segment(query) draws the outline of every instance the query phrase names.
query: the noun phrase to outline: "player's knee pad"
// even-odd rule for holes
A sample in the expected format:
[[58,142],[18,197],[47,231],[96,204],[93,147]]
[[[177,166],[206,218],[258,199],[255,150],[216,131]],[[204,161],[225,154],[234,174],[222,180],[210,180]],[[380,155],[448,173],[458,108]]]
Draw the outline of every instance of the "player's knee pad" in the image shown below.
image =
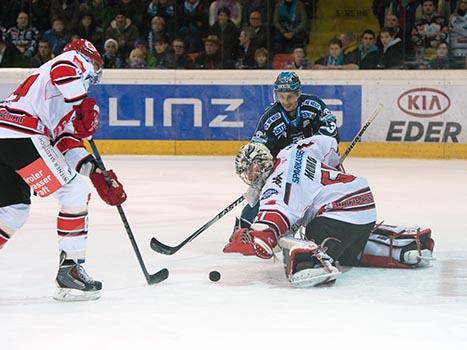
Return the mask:
[[417,228],[415,229],[406,227],[386,225],[378,225],[370,236],[361,256],[361,266],[399,268],[407,268],[424,266],[428,266],[432,256],[432,252],[434,248],[434,241],[431,237],[431,230],[428,228]]
[[30,205],[24,204],[16,204],[0,208],[0,248],[8,242],[12,235],[24,225],[29,214],[30,209]]
[[83,212],[87,212],[87,207],[90,197],[90,189],[87,183],[81,176],[77,175],[72,180],[57,191],[54,195],[58,200],[61,206],[61,211],[66,213],[73,214],[79,214]]

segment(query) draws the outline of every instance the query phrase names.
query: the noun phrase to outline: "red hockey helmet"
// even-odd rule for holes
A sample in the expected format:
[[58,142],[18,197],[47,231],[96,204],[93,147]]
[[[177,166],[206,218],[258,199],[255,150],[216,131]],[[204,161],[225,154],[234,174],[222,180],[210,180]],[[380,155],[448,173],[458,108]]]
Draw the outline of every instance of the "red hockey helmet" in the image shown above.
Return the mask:
[[103,60],[100,54],[95,47],[90,41],[81,38],[79,39],[75,39],[64,47],[63,52],[74,50],[78,51],[88,57],[91,61],[99,66],[103,66]]
[[94,74],[91,76],[89,76],[89,82],[92,84],[96,84],[100,81],[102,74],[103,60],[100,54],[92,43],[87,40],[80,38],[81,39],[76,39],[69,43],[64,47],[63,52],[71,51],[74,50],[79,52],[90,59],[94,66]]

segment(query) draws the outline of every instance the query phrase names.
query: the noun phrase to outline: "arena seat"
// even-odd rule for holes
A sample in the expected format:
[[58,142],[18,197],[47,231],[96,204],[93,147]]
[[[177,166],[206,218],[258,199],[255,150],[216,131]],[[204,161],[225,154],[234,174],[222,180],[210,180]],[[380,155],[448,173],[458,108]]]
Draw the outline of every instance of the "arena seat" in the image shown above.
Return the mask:
[[274,55],[273,59],[272,64],[273,69],[284,69],[288,64],[292,64],[294,60],[293,54],[292,54],[279,53]]

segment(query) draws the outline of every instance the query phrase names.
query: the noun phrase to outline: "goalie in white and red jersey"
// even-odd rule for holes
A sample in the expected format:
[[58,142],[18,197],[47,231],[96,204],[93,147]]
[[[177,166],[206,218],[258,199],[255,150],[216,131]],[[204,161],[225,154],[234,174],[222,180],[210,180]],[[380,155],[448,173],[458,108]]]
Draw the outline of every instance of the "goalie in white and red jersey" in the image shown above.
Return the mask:
[[[339,272],[335,263],[350,266],[402,267],[426,266],[431,258],[434,243],[429,229],[408,230],[408,228],[385,225],[376,225],[376,210],[373,194],[366,179],[336,170],[340,162],[335,139],[325,135],[315,135],[288,146],[278,153],[275,162],[268,148],[259,143],[249,143],[242,148],[236,159],[236,172],[249,185],[261,189],[259,212],[250,228],[237,228],[224,248],[224,252],[229,253],[235,252],[267,259],[273,257],[273,249],[278,245],[283,249],[287,278],[295,287],[308,287],[320,284],[334,282]],[[293,227],[306,226],[305,237],[300,239],[294,238]]]
[[76,39],[64,48],[64,52],[32,72],[9,97],[0,102],[0,249],[24,225],[29,212],[31,190],[40,197],[52,195],[57,199],[61,207],[57,217],[57,229],[60,253],[60,262],[56,283],[59,289],[55,298],[62,300],[86,300],[99,298],[102,284],[88,276],[82,265],[85,260],[86,244],[88,229],[88,204],[90,197],[90,188],[81,175],[89,177],[102,199],[109,205],[119,205],[125,201],[126,195],[113,171],[108,171],[113,186],[108,186],[93,157],[85,149],[82,140],[94,134],[98,126],[99,110],[95,100],[87,95],[89,86],[98,82],[102,72],[103,61],[99,53],[89,41],[82,39]]

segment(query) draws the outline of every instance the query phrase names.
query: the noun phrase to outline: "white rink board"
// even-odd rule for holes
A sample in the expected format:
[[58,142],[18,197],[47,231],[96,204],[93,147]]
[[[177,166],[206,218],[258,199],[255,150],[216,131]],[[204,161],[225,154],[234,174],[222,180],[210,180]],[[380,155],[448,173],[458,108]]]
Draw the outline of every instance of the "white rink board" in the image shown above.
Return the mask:
[[450,83],[445,85],[425,84],[421,81],[413,81],[409,84],[384,86],[384,89],[376,89],[372,86],[365,86],[361,97],[366,100],[366,115],[370,115],[372,106],[382,103],[384,107],[381,112],[363,136],[363,141],[377,142],[384,141],[397,141],[424,142],[437,143],[442,142],[467,144],[466,120],[467,100],[465,96],[465,85],[451,85]]
[[[379,219],[391,224],[424,225],[433,229],[436,242],[434,267],[422,270],[402,270],[354,268],[344,273],[333,287],[305,290],[292,289],[286,281],[281,263],[221,253],[222,248],[231,233],[235,214],[239,215],[240,207],[234,210],[173,256],[161,256],[149,249],[149,239],[154,235],[167,244],[176,245],[217,214],[244,190],[244,184],[234,175],[233,157],[115,157],[104,158],[107,168],[114,168],[129,194],[124,209],[151,274],[166,266],[170,271],[169,279],[157,285],[147,287],[116,210],[102,203],[94,191],[91,203],[87,269],[92,276],[104,282],[103,297],[100,301],[85,303],[61,303],[50,300],[58,262],[55,224],[58,207],[53,198],[34,199],[30,220],[0,253],[0,318],[2,325],[0,348],[7,350],[81,350],[85,347],[118,350],[139,349],[279,349],[318,348],[330,349],[464,349],[467,342],[467,221],[465,202],[467,191],[465,184],[467,161],[443,161],[351,158],[346,160],[346,170],[367,177],[374,192]],[[215,284],[207,279],[210,270],[219,270],[223,277]]]

